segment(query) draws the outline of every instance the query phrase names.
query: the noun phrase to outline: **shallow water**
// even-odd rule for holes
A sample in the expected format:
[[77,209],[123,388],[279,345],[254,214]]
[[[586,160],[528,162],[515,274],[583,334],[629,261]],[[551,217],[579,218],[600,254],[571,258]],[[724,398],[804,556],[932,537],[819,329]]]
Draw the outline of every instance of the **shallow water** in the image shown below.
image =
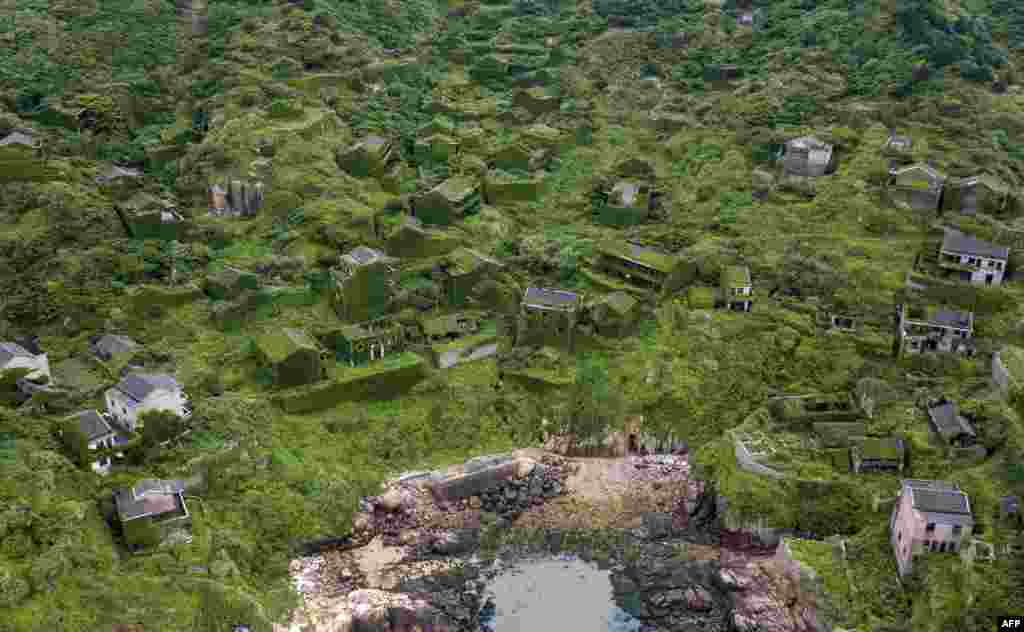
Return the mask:
[[483,628],[490,632],[508,632],[570,630],[577,632],[639,632],[643,627],[641,623],[615,604],[609,572],[574,557],[550,557],[522,561],[496,577],[487,588],[485,597],[490,597],[494,606],[493,611],[483,618]]

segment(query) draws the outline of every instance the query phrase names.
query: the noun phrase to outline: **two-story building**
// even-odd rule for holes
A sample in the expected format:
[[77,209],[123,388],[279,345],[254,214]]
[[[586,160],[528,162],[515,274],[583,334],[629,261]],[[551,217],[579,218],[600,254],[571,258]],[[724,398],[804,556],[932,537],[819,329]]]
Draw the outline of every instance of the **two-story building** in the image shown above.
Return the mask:
[[899,308],[899,321],[897,329],[899,353],[949,352],[973,354],[974,350],[972,341],[974,318],[973,312],[934,307],[903,304]]
[[974,521],[968,496],[953,483],[931,480],[905,479],[890,519],[890,539],[901,578],[911,572],[914,558],[923,554],[939,552],[956,552],[972,533]]
[[752,285],[750,271],[747,266],[727,266],[722,271],[720,278],[720,291],[723,303],[729,310],[749,312],[752,307]]
[[339,257],[339,265],[332,270],[334,285],[334,306],[339,318],[347,322],[362,322],[380,317],[385,313],[396,288],[396,276],[395,260],[387,256],[381,251],[365,246],[360,246]]
[[561,346],[572,350],[574,345],[574,334],[580,316],[583,303],[582,295],[569,291],[556,289],[529,287],[525,292],[520,304],[519,322],[517,327],[516,344]]
[[169,411],[184,419],[191,417],[192,407],[181,386],[172,375],[164,373],[130,373],[105,392],[105,400],[108,413],[114,421],[131,432],[140,431],[139,418],[143,413],[158,410]]
[[893,203],[905,205],[912,209],[937,211],[939,207],[947,177],[926,163],[915,163],[890,169],[887,190],[888,197]]
[[49,383],[51,379],[50,369],[46,353],[32,353],[19,344],[12,342],[0,342],[0,372],[16,369],[25,369],[29,372],[17,380],[18,390],[29,396],[38,389],[36,385],[44,385]]
[[951,229],[947,229],[940,247],[938,263],[940,267],[959,276],[960,280],[976,284],[1000,285],[1004,277],[1009,256],[1009,248],[984,241]]
[[785,151],[783,155],[783,170],[785,174],[790,175],[809,177],[815,177],[830,174],[834,167],[834,157],[833,146],[820,140],[813,136],[805,136],[788,141],[785,146]]
[[390,355],[404,351],[415,335],[410,329],[399,322],[388,318],[382,318],[369,321],[343,326],[334,338],[338,354],[338,358],[353,367],[359,366],[382,359]]
[[961,213],[967,215],[974,215],[980,211],[989,214],[998,214],[1004,211],[1009,203],[1010,191],[1006,184],[1000,179],[988,174],[984,174],[951,181],[948,185],[943,202],[944,210]]
[[598,248],[595,267],[602,272],[622,279],[639,288],[669,291],[675,290],[695,276],[696,268],[680,258],[637,243],[628,242],[609,242],[601,244]]
[[143,479],[131,488],[120,488],[114,491],[113,497],[117,518],[121,526],[125,543],[132,550],[159,545],[172,530],[187,529],[192,521],[184,499],[185,482],[178,480]]

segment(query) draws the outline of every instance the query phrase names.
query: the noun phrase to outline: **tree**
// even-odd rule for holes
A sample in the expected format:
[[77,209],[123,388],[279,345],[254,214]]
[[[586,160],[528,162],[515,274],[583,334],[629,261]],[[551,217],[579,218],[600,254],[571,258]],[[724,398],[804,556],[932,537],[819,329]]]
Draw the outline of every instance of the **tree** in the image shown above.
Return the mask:
[[578,361],[576,379],[570,398],[570,407],[561,418],[561,430],[571,435],[579,442],[603,438],[613,421],[621,416],[624,406],[620,395],[609,382],[606,365],[602,358],[591,354],[583,354]]
[[180,435],[185,429],[185,421],[172,411],[160,410],[144,412],[140,417],[140,423],[142,427],[142,435],[143,443],[147,448],[151,448]]

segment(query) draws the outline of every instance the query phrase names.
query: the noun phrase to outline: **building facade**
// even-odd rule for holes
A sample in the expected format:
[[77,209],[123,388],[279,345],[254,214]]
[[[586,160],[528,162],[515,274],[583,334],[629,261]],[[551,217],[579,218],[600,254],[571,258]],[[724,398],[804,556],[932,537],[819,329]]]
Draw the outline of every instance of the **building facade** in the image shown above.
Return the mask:
[[388,319],[378,319],[357,324],[342,327],[336,339],[338,358],[353,367],[365,365],[391,355],[404,351],[416,336],[404,324]]
[[899,307],[899,321],[897,332],[900,353],[948,352],[973,354],[974,350],[972,342],[974,316],[973,312],[927,307],[913,306],[904,304]]
[[974,284],[991,285],[1000,285],[1004,278],[1009,257],[1009,248],[1001,246],[966,235],[957,231],[947,230],[940,248],[938,262],[940,267],[958,276],[960,280]]
[[823,142],[812,136],[806,136],[791,140],[786,143],[783,159],[783,169],[786,174],[807,177],[816,177],[828,174],[832,170],[834,158],[832,145]]
[[520,305],[519,322],[517,328],[516,344],[557,346],[572,350],[574,346],[575,330],[581,314],[583,298],[580,294],[564,290],[531,287],[526,289]]
[[339,318],[346,322],[361,322],[377,318],[385,314],[396,287],[394,260],[377,250],[364,246],[360,246],[340,257],[339,265],[332,270],[334,285],[334,305]]
[[172,375],[164,374],[131,373],[105,392],[105,401],[108,413],[114,421],[131,432],[139,430],[139,418],[143,413],[158,410],[169,411],[184,419],[190,418],[192,412],[192,408],[182,388]]
[[695,276],[695,267],[691,267],[690,274],[684,274],[686,265],[681,259],[633,242],[615,242],[601,245],[597,253],[596,266],[601,272],[620,278],[631,284],[645,289],[664,290],[675,289]]
[[973,532],[974,521],[968,496],[954,484],[945,481],[906,479],[901,482],[901,491],[890,518],[890,539],[900,576],[905,576],[913,569],[913,559],[923,554],[957,552]]
[[890,201],[899,204],[904,204],[916,210],[938,211],[947,177],[925,163],[916,163],[905,166],[891,169],[887,190]]
[[752,307],[752,284],[749,268],[745,266],[728,266],[721,272],[720,289],[724,304],[729,310],[749,312]]

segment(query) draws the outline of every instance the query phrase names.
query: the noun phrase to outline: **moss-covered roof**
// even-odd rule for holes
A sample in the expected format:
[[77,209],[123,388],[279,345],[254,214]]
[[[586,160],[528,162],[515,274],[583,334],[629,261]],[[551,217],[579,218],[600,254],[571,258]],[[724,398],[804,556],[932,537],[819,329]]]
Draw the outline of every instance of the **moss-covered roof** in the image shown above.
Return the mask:
[[425,335],[446,335],[453,332],[461,331],[459,324],[460,321],[478,321],[478,317],[472,314],[464,313],[458,314],[450,314],[442,316],[427,317],[420,320],[421,327]]
[[880,438],[866,438],[855,447],[862,459],[902,460],[904,452],[904,444],[902,439],[892,437]]
[[621,315],[627,314],[638,305],[638,301],[627,293],[623,292],[615,292],[604,297],[603,302],[607,304],[612,310]]
[[723,288],[747,287],[751,285],[751,278],[749,268],[745,266],[729,266],[724,268],[721,274],[721,284]]
[[472,249],[464,247],[460,247],[445,256],[445,260],[449,265],[448,274],[460,276],[473,272],[485,264],[499,266],[499,262],[484,255]]
[[473,178],[462,176],[457,176],[447,179],[432,190],[435,191],[451,202],[456,203],[460,203],[473,194],[479,191],[479,182]]
[[299,350],[311,350],[316,351],[318,347],[317,343],[306,333],[295,329],[286,328],[265,333],[258,337],[256,342],[258,347],[271,363],[282,362]]
[[632,261],[667,274],[672,272],[679,264],[679,258],[633,242],[626,242],[614,241],[604,243],[599,246],[599,252],[606,255]]

